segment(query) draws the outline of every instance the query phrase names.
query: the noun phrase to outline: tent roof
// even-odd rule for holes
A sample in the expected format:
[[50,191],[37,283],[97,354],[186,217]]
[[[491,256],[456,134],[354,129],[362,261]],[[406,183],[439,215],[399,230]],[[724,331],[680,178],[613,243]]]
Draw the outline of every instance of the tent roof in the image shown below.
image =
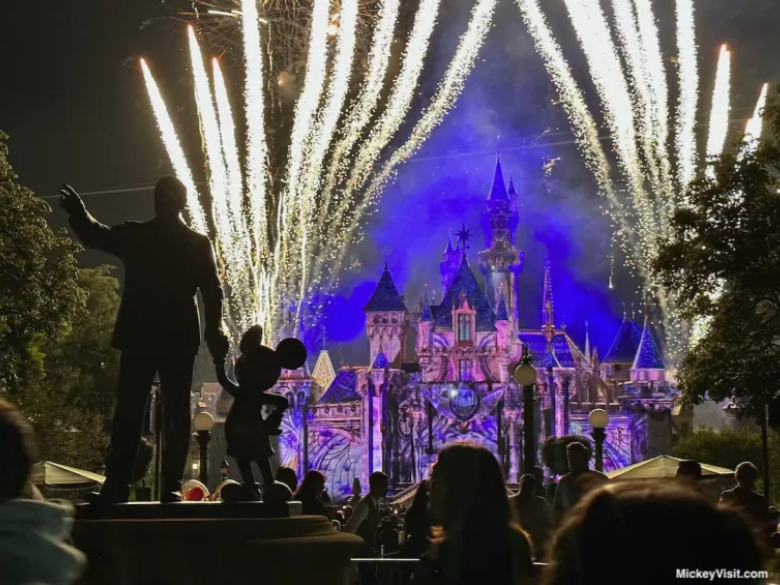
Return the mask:
[[[678,464],[682,459],[677,458],[666,455],[662,455],[657,457],[621,468],[607,473],[609,479],[630,480],[653,479],[660,479],[674,477]],[[701,463],[702,473],[702,478],[726,477],[730,477],[734,475],[734,471],[729,469]]]
[[33,484],[37,486],[52,487],[76,487],[85,485],[98,484],[102,485],[106,478],[99,474],[63,465],[47,461],[34,465],[32,475]]

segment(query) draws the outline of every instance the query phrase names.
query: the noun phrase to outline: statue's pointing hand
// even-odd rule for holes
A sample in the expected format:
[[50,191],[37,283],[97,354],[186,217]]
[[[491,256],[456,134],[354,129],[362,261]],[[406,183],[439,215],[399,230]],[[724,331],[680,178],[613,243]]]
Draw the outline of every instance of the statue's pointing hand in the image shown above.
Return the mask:
[[65,184],[60,190],[60,207],[70,215],[76,214],[85,211],[85,207],[81,198],[75,190],[69,185]]

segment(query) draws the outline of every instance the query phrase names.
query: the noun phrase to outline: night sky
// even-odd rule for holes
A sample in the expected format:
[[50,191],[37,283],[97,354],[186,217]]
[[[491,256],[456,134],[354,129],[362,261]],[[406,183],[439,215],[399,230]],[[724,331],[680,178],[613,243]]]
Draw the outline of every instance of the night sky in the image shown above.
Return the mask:
[[[419,299],[425,282],[439,290],[438,265],[449,230],[465,223],[472,231],[472,266],[483,239],[478,220],[491,182],[496,151],[501,151],[505,176],[513,175],[523,204],[518,243],[525,252],[525,268],[521,282],[521,318],[529,328],[540,324],[543,260],[549,254],[552,263],[557,323],[567,323],[574,338],[582,343],[585,320],[590,321],[592,342],[604,355],[617,327],[623,304],[639,301],[635,286],[618,266],[614,290],[608,290],[610,229],[598,211],[602,202],[572,140],[565,116],[555,102],[555,92],[525,30],[514,0],[500,0],[496,20],[459,104],[414,160],[402,167],[397,182],[387,190],[378,214],[371,218],[368,240],[355,250],[364,267],[343,277],[342,286],[323,324],[333,345],[342,345],[346,362],[366,361],[362,308],[380,274],[384,250],[388,251],[390,268],[410,307]],[[171,106],[187,152],[199,152],[191,98],[184,22],[171,18],[176,10],[155,0],[81,0],[77,2],[6,3],[0,25],[0,128],[10,135],[11,161],[24,183],[41,196],[50,196],[65,180],[83,192],[125,190],[149,185],[171,170],[147,102],[137,58],[148,58]],[[701,81],[700,122],[706,123],[718,45],[727,41],[733,50],[732,100],[734,120],[750,115],[762,82],[780,83],[780,3],[775,0],[698,0],[696,9]],[[420,90],[423,99],[431,94],[464,29],[473,0],[443,0],[443,10]],[[151,194],[142,190],[85,197],[89,210],[105,223],[152,217]],[[595,112],[598,106],[584,61],[560,0],[541,1]],[[672,88],[675,56],[673,0],[653,0]],[[552,194],[541,187],[541,165],[550,157],[559,157],[551,178]],[[89,266],[112,261],[99,253],[84,253],[83,264]],[[61,228],[65,219],[56,206],[51,225]],[[234,109],[240,86],[235,85]],[[546,129],[551,135],[537,139]]]

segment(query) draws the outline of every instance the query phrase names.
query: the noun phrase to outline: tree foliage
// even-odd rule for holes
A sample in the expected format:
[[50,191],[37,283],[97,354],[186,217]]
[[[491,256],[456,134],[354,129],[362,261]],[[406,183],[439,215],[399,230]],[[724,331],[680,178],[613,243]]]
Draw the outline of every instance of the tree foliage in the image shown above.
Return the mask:
[[[674,456],[734,470],[738,464],[747,461],[753,463],[760,471],[759,477],[763,479],[763,466],[761,436],[757,429],[743,428],[717,430],[699,429],[679,441],[674,449]],[[780,434],[769,433],[769,460],[771,501],[776,502],[780,501]]]
[[699,403],[708,396],[716,400],[735,397],[748,415],[763,412],[764,405],[780,390],[780,293],[780,103],[777,98],[765,108],[764,120],[772,136],[759,142],[754,153],[742,145],[735,154],[725,155],[714,164],[715,178],[701,177],[690,186],[684,203],[671,220],[671,236],[662,243],[654,268],[661,282],[672,293],[685,318],[709,320],[707,332],[684,357],[678,372],[678,383],[690,402]]
[[40,373],[35,368],[36,346],[56,339],[63,324],[73,317],[83,306],[83,295],[77,283],[76,244],[63,234],[55,234],[46,223],[46,216],[52,212],[47,203],[19,184],[7,158],[6,134],[0,133],[0,390],[13,397]]
[[110,349],[109,337],[118,304],[117,282],[107,269],[79,270],[76,257],[79,247],[64,233],[53,233],[46,220],[51,211],[47,203],[19,184],[7,158],[6,136],[0,132],[0,395],[16,403],[34,425],[42,456],[47,460],[90,469],[100,463],[106,443],[105,427],[116,383],[116,356]]

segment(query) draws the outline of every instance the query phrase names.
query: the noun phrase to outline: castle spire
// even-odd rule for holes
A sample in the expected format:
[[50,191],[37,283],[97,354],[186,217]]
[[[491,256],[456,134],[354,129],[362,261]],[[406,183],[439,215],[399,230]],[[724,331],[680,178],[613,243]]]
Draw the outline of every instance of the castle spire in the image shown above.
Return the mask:
[[631,369],[632,371],[643,370],[665,370],[665,365],[661,353],[656,343],[653,329],[648,314],[645,314],[644,325],[639,344]]
[[447,257],[455,252],[453,245],[452,246],[451,236],[448,236],[447,246],[446,247],[444,252],[444,256]]
[[433,321],[428,292],[428,285],[426,282],[425,286],[421,312],[420,319],[421,322],[429,322]]
[[507,308],[506,306],[503,288],[503,283],[501,283],[499,287],[499,299],[496,312],[496,321],[507,321],[509,320]]
[[543,310],[542,319],[543,325],[542,327],[549,344],[555,332],[553,297],[551,278],[551,263],[548,256],[544,264],[545,270],[543,299]]
[[509,197],[513,199],[517,197],[517,193],[513,180],[514,179],[510,176],[509,184],[508,189],[508,193]]
[[488,197],[488,201],[501,200],[508,200],[508,197],[502,171],[500,159],[500,154],[497,157],[492,186]]
[[585,323],[585,355],[586,355],[589,360],[591,355],[591,354],[589,334],[589,324],[587,320]]

